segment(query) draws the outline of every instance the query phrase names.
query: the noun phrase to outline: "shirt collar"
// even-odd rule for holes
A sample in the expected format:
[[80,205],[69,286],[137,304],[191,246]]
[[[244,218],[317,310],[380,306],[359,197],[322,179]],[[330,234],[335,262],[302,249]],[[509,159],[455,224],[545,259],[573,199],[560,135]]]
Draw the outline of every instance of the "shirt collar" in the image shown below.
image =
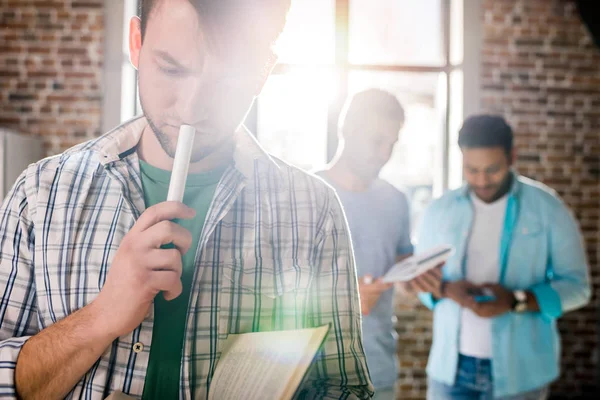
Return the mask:
[[[141,138],[142,133],[148,122],[144,116],[138,116],[124,123],[111,131],[98,140],[96,148],[100,155],[102,165],[105,165],[123,159],[135,152],[137,146]],[[234,150],[233,159],[235,168],[243,174],[248,179],[253,179],[255,173],[256,163],[263,164],[274,167],[275,171],[281,172],[280,167],[262,147],[252,135],[245,126],[241,125],[233,136],[234,144]]]

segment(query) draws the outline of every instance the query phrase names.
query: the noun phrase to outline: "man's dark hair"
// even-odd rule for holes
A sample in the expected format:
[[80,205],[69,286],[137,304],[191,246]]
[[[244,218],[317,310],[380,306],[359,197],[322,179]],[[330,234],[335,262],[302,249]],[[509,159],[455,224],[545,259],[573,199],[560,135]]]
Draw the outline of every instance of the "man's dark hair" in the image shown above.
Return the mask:
[[403,108],[398,99],[392,94],[383,90],[377,89],[368,89],[354,95],[349,101],[344,108],[341,115],[340,122],[341,134],[345,131],[345,126],[356,126],[369,115],[377,115],[401,122],[405,121],[405,113]]
[[458,143],[461,149],[466,148],[483,148],[502,147],[506,153],[510,158],[513,148],[513,133],[512,129],[508,124],[503,117],[491,115],[478,115],[467,118],[464,122],[459,132],[459,136]]
[[[188,0],[194,7],[200,19],[202,28],[211,43],[221,46],[227,46],[238,39],[246,43],[250,42],[252,48],[256,47],[261,48],[272,46],[282,32],[290,6],[292,0]],[[140,0],[139,13],[141,21],[142,40],[144,39],[148,24],[152,13],[163,0]]]

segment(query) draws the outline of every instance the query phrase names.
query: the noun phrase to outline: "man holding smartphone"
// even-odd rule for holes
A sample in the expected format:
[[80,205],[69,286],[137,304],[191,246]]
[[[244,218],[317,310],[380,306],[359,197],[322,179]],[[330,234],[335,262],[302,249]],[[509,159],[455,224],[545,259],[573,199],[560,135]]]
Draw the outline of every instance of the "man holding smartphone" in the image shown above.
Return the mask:
[[427,371],[429,378],[428,399],[509,399],[513,400],[546,399],[551,382],[559,376],[560,344],[556,321],[562,314],[585,305],[591,299],[588,269],[582,238],[575,220],[565,205],[551,189],[540,183],[519,176],[511,167],[516,157],[511,128],[502,117],[482,115],[467,119],[459,132],[459,145],[463,154],[463,169],[467,184],[463,188],[448,193],[431,205],[426,212],[422,223],[417,252],[442,244],[455,246],[456,251],[443,268],[443,282],[440,296],[421,292],[420,297],[424,304],[434,311],[434,335]]

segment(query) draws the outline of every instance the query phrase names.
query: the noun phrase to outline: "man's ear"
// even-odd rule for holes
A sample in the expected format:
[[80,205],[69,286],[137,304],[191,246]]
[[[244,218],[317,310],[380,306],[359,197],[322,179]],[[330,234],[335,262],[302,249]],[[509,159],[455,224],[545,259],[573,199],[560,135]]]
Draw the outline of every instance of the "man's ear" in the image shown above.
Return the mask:
[[515,148],[513,148],[511,152],[510,161],[509,159],[510,163],[511,166],[515,164],[517,160],[517,149]]
[[134,68],[138,69],[139,65],[140,54],[142,45],[141,21],[139,17],[135,16],[130,19],[129,30],[129,43],[130,61]]

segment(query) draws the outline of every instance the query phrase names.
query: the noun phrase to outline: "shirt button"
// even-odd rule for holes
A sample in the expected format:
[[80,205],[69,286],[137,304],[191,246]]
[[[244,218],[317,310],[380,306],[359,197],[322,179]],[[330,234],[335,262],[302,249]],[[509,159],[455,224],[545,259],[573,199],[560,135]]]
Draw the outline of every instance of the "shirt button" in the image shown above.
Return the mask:
[[144,345],[140,342],[138,342],[133,345],[133,349],[135,353],[141,353],[143,351],[144,347]]

